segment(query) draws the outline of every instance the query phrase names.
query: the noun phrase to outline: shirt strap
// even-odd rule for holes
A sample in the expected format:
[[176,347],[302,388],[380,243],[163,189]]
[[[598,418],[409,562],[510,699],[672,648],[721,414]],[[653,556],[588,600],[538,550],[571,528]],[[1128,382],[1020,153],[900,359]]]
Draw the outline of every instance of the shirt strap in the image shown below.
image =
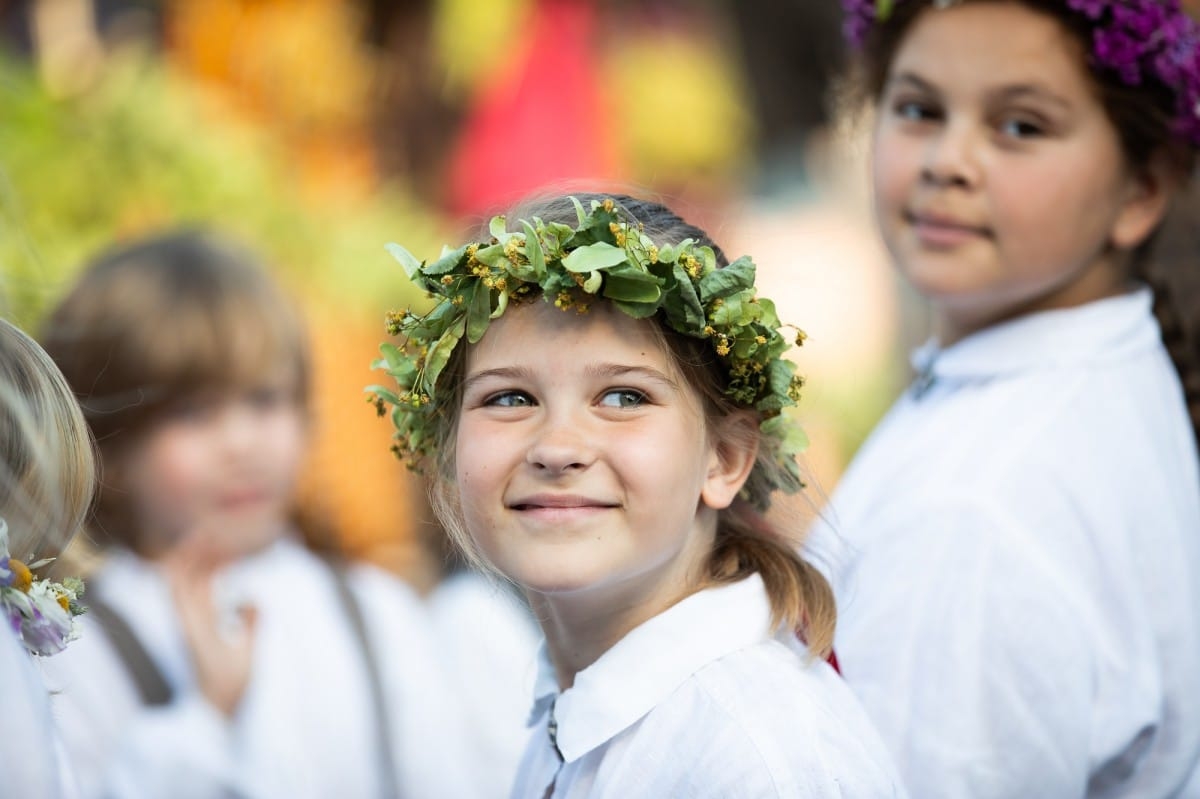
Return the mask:
[[126,620],[111,606],[98,598],[89,598],[87,602],[88,614],[96,620],[98,626],[113,645],[115,651],[135,685],[143,704],[147,706],[160,706],[168,704],[173,699],[173,691],[164,676]]
[[383,784],[383,796],[387,799],[399,799],[400,794],[394,759],[393,736],[386,709],[389,705],[384,695],[379,664],[373,650],[362,608],[350,586],[349,564],[339,559],[327,558],[326,562],[333,577],[336,592],[362,652],[375,711],[377,753]]

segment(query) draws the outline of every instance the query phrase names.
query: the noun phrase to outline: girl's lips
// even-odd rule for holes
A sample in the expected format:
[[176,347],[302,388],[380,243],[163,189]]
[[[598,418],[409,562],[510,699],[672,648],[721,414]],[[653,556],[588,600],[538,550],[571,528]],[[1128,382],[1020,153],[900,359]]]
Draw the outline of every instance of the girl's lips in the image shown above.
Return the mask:
[[985,227],[964,223],[949,217],[911,213],[906,215],[906,220],[913,230],[921,245],[935,249],[951,249],[972,241],[990,238],[990,231]]
[[597,515],[618,507],[616,504],[579,495],[537,495],[523,498],[510,504],[509,508],[525,517],[547,522],[558,523],[577,520]]
[[265,491],[241,491],[222,495],[218,500],[218,504],[223,508],[227,510],[235,510],[246,507],[260,504],[268,500],[270,494]]

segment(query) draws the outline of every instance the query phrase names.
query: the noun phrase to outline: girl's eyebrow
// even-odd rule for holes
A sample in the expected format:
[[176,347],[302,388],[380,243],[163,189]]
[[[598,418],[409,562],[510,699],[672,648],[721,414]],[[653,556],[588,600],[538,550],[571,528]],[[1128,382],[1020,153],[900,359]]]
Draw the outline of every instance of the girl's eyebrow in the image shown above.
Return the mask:
[[629,376],[636,376],[660,382],[665,384],[674,389],[678,389],[678,382],[657,369],[651,367],[609,363],[602,363],[588,366],[584,371],[590,376],[605,378],[615,378]]
[[486,379],[517,380],[528,380],[532,378],[532,371],[528,367],[510,366],[483,370],[470,375],[465,378],[462,385],[462,389],[465,394],[476,383]]
[[[590,377],[607,378],[615,378],[629,376],[638,376],[663,383],[674,389],[678,389],[678,383],[667,375],[660,371],[651,367],[610,363],[601,363],[587,366],[584,373]],[[480,371],[470,375],[463,381],[463,393],[469,391],[473,385],[481,381],[491,379],[517,381],[528,381],[534,377],[531,368],[520,366],[505,366]]]
[[[1068,111],[1072,107],[1070,102],[1048,88],[1036,82],[1028,82],[1002,86],[990,91],[990,95],[1000,100],[1009,101],[1020,99],[1030,99],[1046,101]],[[931,82],[910,71],[906,71],[895,75],[889,83],[894,84],[907,84],[921,91],[935,94],[939,93],[939,89]]]
[[1058,106],[1064,110],[1068,110],[1072,107],[1070,102],[1056,93],[1045,87],[1035,83],[1026,83],[1024,84],[1016,84],[998,89],[993,94],[1003,100],[1030,99],[1045,101]]
[[909,70],[895,75],[889,80],[889,84],[911,84],[911,86],[925,92],[933,93],[937,93],[938,89],[935,85]]

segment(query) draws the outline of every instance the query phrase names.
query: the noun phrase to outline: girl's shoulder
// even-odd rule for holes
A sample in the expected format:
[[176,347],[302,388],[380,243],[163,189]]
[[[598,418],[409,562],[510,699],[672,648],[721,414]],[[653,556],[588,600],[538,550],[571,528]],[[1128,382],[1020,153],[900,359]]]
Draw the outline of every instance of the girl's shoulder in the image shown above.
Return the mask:
[[892,796],[901,794],[890,757],[859,703],[839,675],[824,660],[810,657],[799,642],[777,637],[731,653],[700,670],[644,720],[642,734],[673,735],[681,742],[677,752],[687,751],[698,769],[706,763],[741,764],[748,774],[767,775],[778,786],[795,786],[796,794],[783,789],[778,795],[825,795],[828,784],[857,787],[846,795]]

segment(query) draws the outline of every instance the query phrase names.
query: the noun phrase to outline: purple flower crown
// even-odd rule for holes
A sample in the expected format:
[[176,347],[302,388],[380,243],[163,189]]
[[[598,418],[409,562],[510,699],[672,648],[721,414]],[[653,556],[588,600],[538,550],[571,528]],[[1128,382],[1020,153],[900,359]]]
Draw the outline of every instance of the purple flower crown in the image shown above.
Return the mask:
[[[1157,81],[1173,92],[1176,102],[1175,133],[1195,146],[1200,147],[1200,25],[1183,11],[1178,0],[1064,0],[1068,8],[1086,17],[1093,26],[1091,59],[1094,67],[1116,74],[1126,85],[1137,86],[1146,80]],[[860,47],[874,24],[886,20],[896,4],[907,0],[843,0],[845,37],[854,47]],[[933,0],[932,6],[942,8],[953,5],[957,0]]]

